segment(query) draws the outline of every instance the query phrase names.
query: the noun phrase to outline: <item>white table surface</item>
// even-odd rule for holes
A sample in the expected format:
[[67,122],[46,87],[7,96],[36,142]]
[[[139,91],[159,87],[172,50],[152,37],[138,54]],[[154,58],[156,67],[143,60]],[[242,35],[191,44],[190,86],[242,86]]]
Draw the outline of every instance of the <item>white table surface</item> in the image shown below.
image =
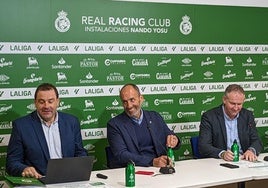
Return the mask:
[[[136,174],[136,188],[157,187],[173,188],[186,187],[203,187],[219,185],[240,182],[252,180],[252,175],[244,168],[231,169],[220,166],[220,163],[225,162],[220,159],[199,159],[197,160],[188,160],[176,162],[175,170],[177,171],[173,174],[167,174],[154,176],[152,175],[140,175]],[[91,181],[99,181],[103,182],[112,187],[125,187],[125,174],[124,169],[115,169],[111,170],[107,170],[97,171],[92,172],[91,177]],[[151,167],[147,168],[141,167],[136,167],[135,171],[141,170],[152,171],[156,174],[160,173],[159,172],[159,168]],[[97,178],[96,175],[97,173],[101,173],[108,176],[108,179],[104,180]]]
[[[268,179],[268,162],[262,160],[264,156],[268,155],[268,153],[264,153],[266,154],[261,154],[257,159],[262,162],[256,164],[251,162],[241,160],[238,162],[232,162],[232,164],[236,164],[241,168],[231,169],[220,166],[220,163],[225,163],[226,161],[219,159],[214,159],[210,158],[204,159],[197,159],[178,161],[177,160],[175,168],[176,172],[173,174],[165,174],[153,176],[154,175],[142,175],[136,174],[135,179],[135,188],[150,188],[154,187],[158,188],[194,188],[212,186],[228,184],[232,183],[243,182],[253,180]],[[84,188],[93,187],[91,183],[97,182],[101,182],[105,184],[101,186],[93,186],[100,188],[116,188],[125,187],[125,168],[120,168],[118,169],[112,169],[96,171],[92,171],[90,181],[82,182],[77,182],[62,184],[47,185],[46,187],[53,188]],[[160,174],[159,172],[159,168],[153,167],[140,167],[136,166],[135,171],[143,170],[144,171],[152,171],[156,174]],[[96,173],[101,173],[109,177],[107,179],[101,179],[96,177]]]

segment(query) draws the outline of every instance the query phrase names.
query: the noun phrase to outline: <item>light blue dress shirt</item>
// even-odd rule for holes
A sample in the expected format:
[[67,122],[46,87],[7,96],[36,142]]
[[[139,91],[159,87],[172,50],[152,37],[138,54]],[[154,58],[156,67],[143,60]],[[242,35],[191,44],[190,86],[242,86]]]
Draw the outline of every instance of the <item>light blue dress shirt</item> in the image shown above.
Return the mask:
[[243,153],[241,147],[240,140],[239,140],[237,124],[237,120],[239,116],[239,113],[234,119],[230,119],[227,114],[226,114],[223,109],[225,123],[227,136],[227,149],[231,150],[231,147],[235,139],[236,139],[239,147],[239,152],[242,154]]
[[141,108],[141,115],[139,119],[137,118],[131,117],[132,120],[139,125],[141,125],[143,118],[143,112]]
[[50,126],[46,125],[45,121],[41,119],[41,117],[40,117],[42,125],[43,130],[46,140],[49,151],[50,157],[52,159],[58,158],[62,158],[61,142],[60,137],[58,121],[58,114],[57,112],[55,120]]

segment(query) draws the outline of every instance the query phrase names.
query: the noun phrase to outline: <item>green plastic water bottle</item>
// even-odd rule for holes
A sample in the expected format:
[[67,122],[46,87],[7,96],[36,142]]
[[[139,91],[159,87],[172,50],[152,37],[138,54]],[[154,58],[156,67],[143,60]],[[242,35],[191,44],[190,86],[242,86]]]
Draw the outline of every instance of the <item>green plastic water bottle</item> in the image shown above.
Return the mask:
[[235,162],[239,161],[239,147],[237,143],[237,140],[235,139],[231,147],[231,151],[232,151],[234,155],[233,162]]
[[171,147],[168,147],[168,150],[167,155],[171,160],[171,166],[174,167],[175,167],[175,158],[173,150]]
[[134,162],[130,162],[125,169],[125,186],[128,187],[134,187],[135,185],[135,169]]

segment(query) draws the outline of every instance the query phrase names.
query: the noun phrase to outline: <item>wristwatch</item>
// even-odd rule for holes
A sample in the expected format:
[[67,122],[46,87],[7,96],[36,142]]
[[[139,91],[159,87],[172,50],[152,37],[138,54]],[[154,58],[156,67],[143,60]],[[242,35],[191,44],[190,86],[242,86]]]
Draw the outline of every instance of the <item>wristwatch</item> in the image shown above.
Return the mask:
[[220,156],[222,160],[223,158],[224,160],[224,156],[226,152],[227,151],[223,151]]

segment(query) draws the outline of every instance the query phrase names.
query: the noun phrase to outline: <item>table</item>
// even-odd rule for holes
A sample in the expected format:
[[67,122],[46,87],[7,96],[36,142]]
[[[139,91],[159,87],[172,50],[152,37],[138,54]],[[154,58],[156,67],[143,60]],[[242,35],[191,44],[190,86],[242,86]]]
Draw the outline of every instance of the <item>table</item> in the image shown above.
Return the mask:
[[[268,153],[259,155],[259,160],[261,161],[262,167],[258,166],[252,166],[253,163],[246,161],[241,161],[234,163],[240,166],[240,168],[232,169],[220,166],[220,163],[226,162],[221,159],[206,158],[208,159],[195,159],[179,161],[176,162],[175,167],[176,172],[174,174],[150,175],[140,175],[136,174],[136,184],[135,188],[150,188],[154,187],[165,188],[188,188],[209,187],[220,186],[225,187],[228,185],[232,185],[228,187],[237,187],[237,183],[242,182],[246,188],[257,187],[253,184],[262,180],[268,179],[268,162],[264,162],[262,159]],[[93,187],[88,183],[97,182],[102,182],[106,185],[96,187],[100,188],[104,187],[109,188],[116,188],[125,187],[125,168],[119,168],[117,169],[110,169],[106,170],[92,171],[90,181],[82,182],[76,182],[64,184],[46,185],[50,188],[68,188],[72,187],[77,188],[84,188]],[[151,171],[155,174],[159,174],[159,168],[153,167],[140,167],[136,166],[135,171]],[[100,179],[96,177],[97,172],[108,176],[108,179]]]
[[[204,187],[235,183],[239,182],[243,182],[252,180],[252,175],[247,171],[243,168],[231,169],[220,166],[220,163],[225,162],[220,159],[194,159],[192,160],[188,160],[176,162],[175,168],[176,172],[173,174],[166,174],[154,176],[150,175],[136,175],[136,188],[159,187],[171,188],[178,187],[176,188]],[[125,183],[125,174],[124,169],[112,169],[114,170],[109,170],[93,171],[91,177],[91,181],[99,181],[104,182],[112,187],[124,187]],[[141,170],[149,171],[153,171],[155,174],[159,174],[159,168],[153,167],[136,167],[136,171]],[[108,176],[108,180],[102,180],[96,177],[96,173],[101,173]]]

